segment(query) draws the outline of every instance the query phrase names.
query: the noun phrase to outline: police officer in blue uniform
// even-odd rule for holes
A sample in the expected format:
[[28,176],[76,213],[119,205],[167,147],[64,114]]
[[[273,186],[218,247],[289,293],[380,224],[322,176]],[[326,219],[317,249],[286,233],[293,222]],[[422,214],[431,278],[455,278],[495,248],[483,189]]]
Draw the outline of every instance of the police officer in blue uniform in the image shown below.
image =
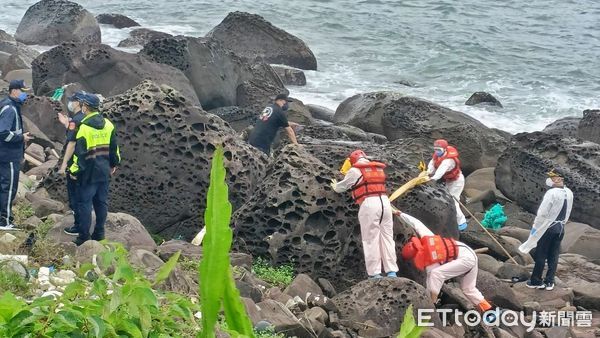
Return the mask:
[[9,84],[9,92],[8,97],[0,101],[0,230],[18,230],[18,227],[13,223],[12,204],[15,198],[18,187],[20,168],[24,155],[24,149],[27,142],[33,138],[30,134],[24,131],[21,113],[21,106],[27,98],[26,90],[28,89],[23,80],[12,80]]
[[[104,239],[104,226],[108,212],[108,197],[110,177],[115,173],[117,167],[120,163],[120,154],[116,136],[116,129],[112,122],[101,115],[98,111],[100,103],[98,96],[91,94],[84,94],[81,100],[84,116],[77,130],[73,162],[68,171],[78,182],[78,201],[79,223],[78,236],[74,241],[78,246],[91,239],[100,241]],[[92,207],[96,216],[96,221],[93,233],[90,235]]]

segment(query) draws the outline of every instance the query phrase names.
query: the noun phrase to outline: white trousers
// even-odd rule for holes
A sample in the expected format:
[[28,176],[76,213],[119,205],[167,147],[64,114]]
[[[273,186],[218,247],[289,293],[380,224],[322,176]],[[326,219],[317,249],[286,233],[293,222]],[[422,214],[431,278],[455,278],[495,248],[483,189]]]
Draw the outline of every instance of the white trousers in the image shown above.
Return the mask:
[[459,252],[457,258],[452,261],[442,265],[437,264],[427,268],[427,291],[438,295],[445,281],[455,277],[463,276],[460,285],[462,290],[465,295],[474,305],[478,305],[484,298],[480,291],[477,289],[476,285],[478,270],[478,261],[476,253],[470,248],[463,243],[458,243],[459,247]]
[[464,215],[458,202],[460,201],[461,195],[464,189],[465,183],[465,179],[462,173],[457,179],[453,181],[446,181],[446,185],[448,190],[451,195],[458,200],[454,200],[456,211],[457,224],[459,225],[465,223],[466,221],[465,215]]
[[367,273],[371,276],[382,273],[382,265],[385,272],[398,271],[397,260],[393,235],[393,221],[391,205],[387,196],[372,196],[365,199],[362,203],[359,209],[358,216],[361,229],[361,235]]

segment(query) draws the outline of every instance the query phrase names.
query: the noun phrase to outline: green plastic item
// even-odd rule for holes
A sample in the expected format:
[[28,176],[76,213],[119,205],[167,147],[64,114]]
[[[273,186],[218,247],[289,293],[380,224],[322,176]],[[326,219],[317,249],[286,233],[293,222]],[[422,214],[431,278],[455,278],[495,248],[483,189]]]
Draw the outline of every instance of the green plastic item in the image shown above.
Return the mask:
[[485,214],[484,218],[481,223],[487,228],[494,230],[498,230],[507,222],[507,217],[504,212],[502,205],[497,203],[490,208]]
[[55,101],[59,101],[61,100],[63,95],[64,95],[64,88],[61,87],[56,89],[55,90],[51,98],[51,100]]

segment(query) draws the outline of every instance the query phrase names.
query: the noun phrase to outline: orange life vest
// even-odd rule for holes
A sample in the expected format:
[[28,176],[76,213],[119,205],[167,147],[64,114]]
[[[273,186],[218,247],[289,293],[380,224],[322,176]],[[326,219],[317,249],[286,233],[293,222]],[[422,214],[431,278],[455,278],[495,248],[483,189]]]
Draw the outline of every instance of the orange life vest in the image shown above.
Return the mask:
[[385,184],[386,176],[384,170],[386,166],[385,164],[378,162],[373,161],[366,163],[355,163],[353,166],[361,171],[361,179],[352,187],[352,196],[355,202],[360,205],[366,197],[383,195],[387,194]]
[[455,163],[455,167],[444,175],[443,179],[447,181],[452,181],[458,179],[461,173],[461,167],[460,169],[461,164],[459,158],[459,154],[456,148],[452,146],[448,146],[444,155],[439,158],[434,152],[433,156],[433,160],[434,168],[438,168],[444,159],[453,159]]
[[413,262],[416,268],[423,271],[427,266],[437,263],[444,264],[457,258],[458,252],[458,247],[455,240],[451,238],[444,238],[438,235],[433,236],[425,236],[421,238],[412,237],[405,247],[412,246],[411,250],[416,250],[416,253],[413,258]]

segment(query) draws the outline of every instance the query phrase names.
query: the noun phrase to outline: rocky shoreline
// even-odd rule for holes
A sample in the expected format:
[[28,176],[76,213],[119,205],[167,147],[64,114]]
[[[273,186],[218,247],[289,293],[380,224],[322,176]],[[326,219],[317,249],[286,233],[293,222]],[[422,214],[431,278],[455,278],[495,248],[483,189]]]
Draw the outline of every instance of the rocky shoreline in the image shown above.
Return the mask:
[[[304,126],[298,134],[300,147],[291,145],[282,137],[271,159],[245,142],[243,136],[253,123],[256,114],[275,94],[288,92],[285,86],[307,82],[301,69],[317,70],[317,59],[304,42],[254,14],[232,12],[205,37],[170,36],[140,28],[127,44],[143,47],[137,54],[123,52],[102,44],[98,20],[81,6],[65,0],[44,0],[29,8],[14,38],[0,30],[0,87],[4,89],[7,81],[24,78],[33,85],[35,94],[23,107],[26,129],[37,137],[28,148],[17,202],[31,205],[34,214],[25,221],[32,230],[44,222],[51,224],[45,239],[57,245],[64,254],[84,264],[104,247],[93,240],[78,249],[61,230],[72,222],[67,214],[65,182],[56,172],[65,131],[56,118],[56,112],[65,111],[65,102],[54,102],[47,96],[64,85],[65,97],[80,89],[104,95],[101,111],[115,123],[121,140],[123,163],[112,183],[106,239],[123,243],[129,251],[131,263],[152,274],[175,252],[181,249],[186,259],[198,261],[202,255],[201,248],[186,243],[201,229],[212,155],[218,145],[224,146],[230,199],[234,209],[235,251],[232,255],[233,265],[238,266],[237,283],[254,325],[266,320],[287,336],[310,337],[387,337],[395,335],[410,303],[416,309],[433,307],[423,288],[424,276],[399,258],[400,279],[365,280],[357,211],[349,196],[335,194],[328,184],[349,152],[358,147],[387,164],[388,188],[391,192],[418,174],[417,163],[430,155],[432,140],[443,137],[460,150],[466,181],[463,203],[480,220],[492,201],[502,204],[508,217],[507,224],[493,235],[520,264],[516,265],[471,219],[469,229],[459,238],[474,248],[488,248],[487,253],[480,253],[478,287],[493,304],[530,315],[534,311],[593,311],[591,327],[538,328],[528,333],[523,326],[467,329],[457,323],[444,327],[437,320],[425,337],[594,337],[600,334],[600,255],[596,249],[600,234],[600,110],[586,110],[581,118],[561,119],[539,132],[512,135],[488,127],[464,113],[397,92],[362,93],[346,99],[335,112],[296,100],[290,106],[289,119]],[[532,269],[532,256],[518,253],[517,247],[526,239],[544,190],[545,171],[558,166],[564,171],[566,183],[574,192],[575,202],[561,250],[557,287],[553,292],[526,289],[524,283],[506,282],[513,278],[526,279]],[[394,203],[396,207],[424,221],[435,233],[458,238],[453,199],[442,186],[419,186]],[[298,276],[287,288],[278,288],[259,279],[251,272],[252,260],[263,256],[275,265],[292,263]],[[192,295],[197,294],[198,275],[177,269],[167,284],[174,291]],[[445,286],[440,307],[470,309],[454,281]],[[0,254],[12,254],[25,238],[0,232]],[[395,219],[394,232],[398,250],[412,235],[412,230]],[[496,99],[476,92],[468,104],[502,104]],[[136,24],[119,16],[104,15],[101,22],[120,26]],[[58,45],[40,55],[27,44]],[[152,236],[165,239],[157,246]],[[51,257],[56,265],[63,257]]]

